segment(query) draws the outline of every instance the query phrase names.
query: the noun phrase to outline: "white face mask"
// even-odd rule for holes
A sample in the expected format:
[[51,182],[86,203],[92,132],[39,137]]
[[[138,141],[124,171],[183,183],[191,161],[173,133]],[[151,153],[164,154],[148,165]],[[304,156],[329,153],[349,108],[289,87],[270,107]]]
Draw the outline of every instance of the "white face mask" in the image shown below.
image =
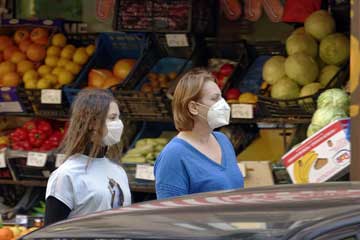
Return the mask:
[[124,126],[122,121],[119,119],[114,121],[106,120],[107,134],[103,139],[103,144],[107,146],[110,146],[116,144],[120,142]]
[[222,97],[221,99],[214,104],[210,107],[207,106],[203,104],[197,103],[200,105],[205,106],[209,108],[207,115],[207,121],[211,129],[215,129],[229,124],[230,118],[230,107],[227,103]]

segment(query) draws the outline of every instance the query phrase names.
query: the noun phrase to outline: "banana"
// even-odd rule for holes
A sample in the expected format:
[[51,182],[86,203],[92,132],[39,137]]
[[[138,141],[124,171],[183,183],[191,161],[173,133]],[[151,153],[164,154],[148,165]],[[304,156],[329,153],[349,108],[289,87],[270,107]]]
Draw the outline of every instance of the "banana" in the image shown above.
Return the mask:
[[303,174],[304,175],[302,175],[305,182],[306,183],[310,182],[309,181],[309,174],[312,167],[314,163],[317,159],[318,158],[318,154],[316,152],[312,151],[305,155],[307,157],[304,159]]
[[317,159],[318,158],[318,154],[316,152],[312,151],[311,151],[307,153],[302,157],[294,163],[294,176],[295,182],[300,184],[303,183],[308,183],[309,181],[309,174],[312,167],[314,163]]

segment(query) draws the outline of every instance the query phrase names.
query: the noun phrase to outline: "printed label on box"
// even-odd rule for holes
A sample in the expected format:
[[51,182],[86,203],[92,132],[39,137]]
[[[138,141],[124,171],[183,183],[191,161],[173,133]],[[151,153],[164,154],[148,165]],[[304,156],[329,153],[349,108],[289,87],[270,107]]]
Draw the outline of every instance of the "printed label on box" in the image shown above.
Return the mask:
[[347,132],[350,125],[350,119],[342,119],[328,125],[303,142],[297,147],[293,149],[281,158],[291,178],[294,183],[319,183],[324,182],[335,176],[337,174],[350,165],[351,158],[350,143],[349,139],[347,137]]

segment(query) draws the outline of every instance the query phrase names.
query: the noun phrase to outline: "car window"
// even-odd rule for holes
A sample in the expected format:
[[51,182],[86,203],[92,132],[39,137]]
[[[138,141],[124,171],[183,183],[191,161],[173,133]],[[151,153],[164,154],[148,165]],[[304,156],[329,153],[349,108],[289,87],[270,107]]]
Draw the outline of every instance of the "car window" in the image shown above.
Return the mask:
[[335,229],[329,232],[314,239],[315,240],[360,240],[360,225],[356,224],[357,225],[348,226],[343,228]]

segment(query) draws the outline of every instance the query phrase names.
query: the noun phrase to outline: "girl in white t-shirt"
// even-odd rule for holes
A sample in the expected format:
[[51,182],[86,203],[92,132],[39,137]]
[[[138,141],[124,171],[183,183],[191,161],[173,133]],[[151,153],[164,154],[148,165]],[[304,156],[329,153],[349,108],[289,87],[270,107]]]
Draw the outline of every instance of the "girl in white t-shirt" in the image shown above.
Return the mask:
[[83,90],[77,96],[72,106],[70,122],[69,127],[62,144],[62,150],[68,159],[55,171],[51,175],[47,185],[46,194],[46,205],[45,224],[49,224],[72,217],[85,215],[90,213],[131,205],[131,197],[127,175],[121,166],[109,160],[105,155],[108,148],[120,142],[123,129],[123,124],[119,117],[119,109],[115,99],[110,92],[103,90]]

